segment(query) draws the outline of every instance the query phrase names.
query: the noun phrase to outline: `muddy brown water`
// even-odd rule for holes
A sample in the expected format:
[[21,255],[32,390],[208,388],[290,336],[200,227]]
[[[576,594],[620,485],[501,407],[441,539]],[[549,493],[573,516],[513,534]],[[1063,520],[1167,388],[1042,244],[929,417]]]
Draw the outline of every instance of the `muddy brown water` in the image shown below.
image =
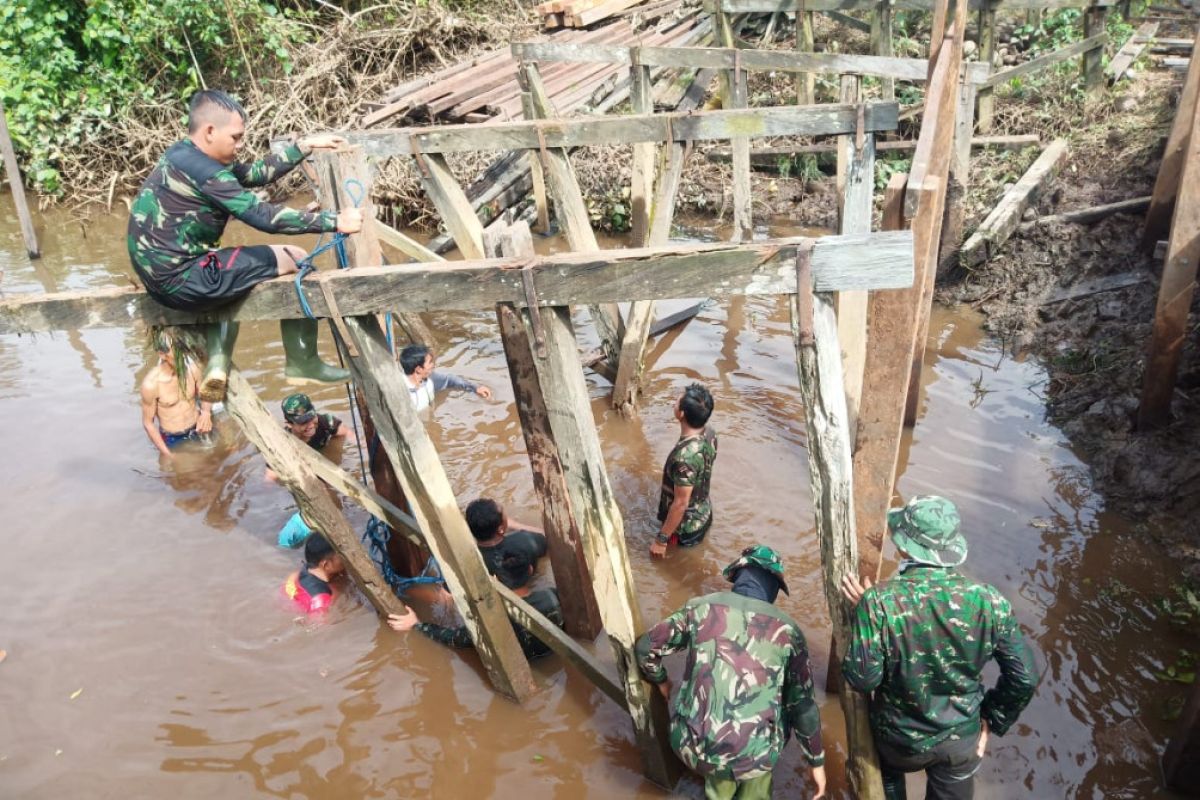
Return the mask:
[[[136,388],[149,363],[139,331],[112,329],[0,338],[0,546],[5,563],[0,611],[0,704],[0,797],[497,797],[546,798],[663,796],[641,776],[627,720],[617,707],[554,657],[535,663],[540,691],[522,707],[492,693],[473,654],[388,630],[360,600],[344,597],[325,626],[304,625],[280,600],[280,584],[299,556],[274,547],[274,534],[295,508],[288,493],[262,480],[263,462],[227,418],[218,420],[224,446],[183,454],[172,467],[162,466],[140,428]],[[959,504],[971,544],[967,573],[996,585],[1011,599],[1046,671],[1036,697],[1012,733],[992,743],[978,780],[982,798],[1160,797],[1158,760],[1171,726],[1160,718],[1165,699],[1184,690],[1154,678],[1183,644],[1153,608],[1178,573],[1091,489],[1086,468],[1044,417],[1041,366],[1005,356],[969,312],[938,310],[932,322],[922,417],[904,451],[900,493],[945,493]],[[608,410],[604,382],[588,378],[609,474],[622,510],[644,617],[655,621],[695,594],[721,589],[719,570],[750,542],[763,541],[782,551],[793,592],[782,604],[803,626],[813,648],[834,796],[844,796],[844,741],[836,699],[823,695],[829,636],[808,487],[805,441],[786,307],[778,298],[750,298],[713,306],[654,346],[643,414],[630,421]],[[515,518],[540,519],[492,315],[434,314],[442,365],[494,388],[496,402],[455,395],[440,400],[428,423],[461,501],[486,493],[502,500]],[[647,556],[662,460],[676,437],[670,406],[682,385],[702,380],[716,396],[721,446],[712,489],[717,523],[706,544],[655,565]],[[123,217],[101,217],[84,227],[59,211],[38,219],[45,256],[33,266],[25,258],[10,205],[0,221],[0,264],[5,294],[108,286],[128,280]],[[246,324],[236,359],[278,415],[283,359],[275,325]],[[794,743],[776,770],[776,797],[810,794]],[[317,406],[350,419],[344,388],[313,391]],[[678,787],[683,796],[702,796],[693,779]],[[341,461],[357,471],[358,451],[350,446]],[[263,241],[239,226],[240,241]]]

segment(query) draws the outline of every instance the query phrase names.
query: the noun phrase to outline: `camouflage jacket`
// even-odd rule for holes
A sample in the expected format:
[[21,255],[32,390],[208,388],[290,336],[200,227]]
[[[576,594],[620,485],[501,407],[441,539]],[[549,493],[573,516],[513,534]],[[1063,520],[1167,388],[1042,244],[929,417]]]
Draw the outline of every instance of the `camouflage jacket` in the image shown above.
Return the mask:
[[[693,487],[685,515],[675,533],[684,544],[706,529],[712,518],[712,509],[709,500],[709,486],[718,447],[717,433],[707,426],[700,435],[680,439],[673,448],[664,465],[658,515],[659,523],[665,521],[674,497],[674,487],[679,486],[689,486]],[[665,542],[666,538],[659,535],[658,541]]]
[[[473,642],[466,626],[444,626],[432,623],[418,623],[414,628],[433,640],[445,645],[458,648],[473,647]],[[535,590],[523,599],[561,629],[565,624],[556,588]],[[547,655],[552,651],[536,637],[523,627],[513,623],[513,627],[522,650],[528,659],[535,659]]]
[[688,649],[683,681],[675,695],[671,711],[670,744],[686,765],[701,775],[747,781],[770,772],[794,732],[810,765],[824,764],[819,711],[814,701],[814,692],[805,637],[797,624],[785,613],[768,603],[728,591],[696,598],[638,639],[635,650],[638,666],[651,682],[661,683],[668,678],[661,659],[673,652]]
[[225,166],[203,154],[189,139],[172,144],[143,184],[132,205],[127,238],[127,243],[133,267],[150,292],[172,295],[186,279],[192,260],[216,249],[231,215],[264,232],[295,234],[336,230],[336,216],[331,212],[315,214],[261,201],[247,187],[261,187],[284,176],[304,159],[300,149],[290,144],[281,156],[273,154],[252,163],[237,163]]
[[[878,738],[907,752],[922,753],[949,739],[974,738],[979,735],[981,713],[993,734],[1004,735],[1031,699],[1037,684],[1037,666],[1008,602],[991,586],[973,583],[952,569],[919,565],[866,591],[855,610],[852,635],[841,667],[846,680],[858,691],[874,692],[871,711],[872,728]],[[986,663],[993,658],[998,662],[1001,675],[995,687],[985,693],[980,677]]]

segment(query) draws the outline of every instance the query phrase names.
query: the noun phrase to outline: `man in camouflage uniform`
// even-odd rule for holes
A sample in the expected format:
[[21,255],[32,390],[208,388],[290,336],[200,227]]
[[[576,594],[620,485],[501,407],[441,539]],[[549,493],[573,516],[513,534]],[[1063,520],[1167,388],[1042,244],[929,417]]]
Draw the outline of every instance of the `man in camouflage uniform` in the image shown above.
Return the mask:
[[[272,155],[252,163],[237,163],[237,156],[244,143],[246,111],[233,98],[221,91],[207,90],[195,93],[189,105],[188,138],[172,144],[148,177],[132,204],[127,240],[132,266],[149,294],[165,307],[188,311],[208,311],[240,298],[262,281],[297,271],[297,262],[306,254],[302,248],[284,245],[219,248],[221,236],[231,215],[264,232],[292,234],[331,232],[354,233],[361,229],[361,213],[356,209],[315,214],[261,201],[248,187],[264,186],[280,178],[299,165],[312,149],[336,147],[345,140],[329,135],[310,136],[288,146],[281,155]],[[285,375],[290,383],[346,381],[348,372],[322,362],[317,354],[317,323],[314,319],[281,320],[280,326],[287,359]],[[238,324],[226,322],[207,326],[208,362],[200,388],[200,398],[212,402],[222,399]]]
[[756,800],[771,797],[772,770],[791,735],[795,734],[812,773],[819,798],[825,793],[824,751],[805,638],[797,623],[773,605],[779,591],[788,592],[779,555],[768,546],[751,546],[722,572],[734,585],[731,592],[719,592],[694,599],[639,638],[634,650],[640,670],[669,700],[670,686],[662,661],[666,655],[687,649],[685,676],[671,708],[670,742],[684,764],[704,777],[707,800]]
[[[874,693],[871,705],[871,726],[879,754],[886,796],[891,800],[905,799],[905,773],[923,770],[927,773],[927,799],[966,800],[973,797],[974,777],[980,765],[989,734],[1002,735],[1008,731],[1033,696],[1038,678],[1035,660],[1007,601],[994,587],[970,581],[954,569],[966,559],[967,542],[959,531],[960,519],[954,504],[942,497],[922,496],[888,513],[888,529],[903,559],[897,576],[874,587],[849,575],[843,582],[843,592],[856,607],[853,629],[842,665],[844,678],[855,690]],[[995,687],[985,692],[980,678],[986,663],[995,658],[1001,674]]]
[[717,433],[707,426],[714,404],[711,394],[701,384],[693,383],[687,387],[675,404],[674,414],[680,426],[680,438],[667,458],[663,471],[658,518],[660,528],[650,550],[652,557],[665,557],[668,545],[674,543],[684,547],[696,546],[703,540],[711,525],[713,516],[709,496],[709,486],[718,447]]

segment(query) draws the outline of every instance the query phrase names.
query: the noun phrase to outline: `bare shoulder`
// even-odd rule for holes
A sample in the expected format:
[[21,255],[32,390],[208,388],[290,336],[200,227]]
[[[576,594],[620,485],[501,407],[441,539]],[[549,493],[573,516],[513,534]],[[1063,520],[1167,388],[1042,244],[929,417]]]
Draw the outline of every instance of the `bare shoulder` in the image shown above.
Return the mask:
[[158,384],[157,369],[152,369],[145,377],[141,383],[140,391],[143,399],[149,400],[157,398],[158,394]]

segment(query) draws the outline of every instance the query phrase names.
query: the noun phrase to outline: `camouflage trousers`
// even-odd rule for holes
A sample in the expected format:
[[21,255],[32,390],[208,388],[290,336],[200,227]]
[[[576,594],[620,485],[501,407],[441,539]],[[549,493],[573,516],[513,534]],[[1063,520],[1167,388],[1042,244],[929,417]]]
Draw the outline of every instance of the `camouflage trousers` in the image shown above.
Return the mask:
[[710,776],[705,781],[705,800],[771,800],[772,773],[765,775],[744,781]]

